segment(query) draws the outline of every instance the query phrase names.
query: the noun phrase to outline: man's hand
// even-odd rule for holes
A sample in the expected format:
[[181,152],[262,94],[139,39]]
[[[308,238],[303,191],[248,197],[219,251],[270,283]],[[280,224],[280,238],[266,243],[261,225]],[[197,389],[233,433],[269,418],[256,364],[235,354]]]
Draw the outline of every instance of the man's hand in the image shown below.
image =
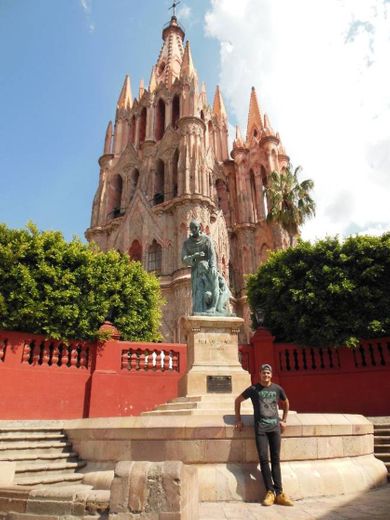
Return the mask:
[[237,420],[236,419],[235,428],[236,430],[241,431],[242,431],[243,427],[243,424],[241,419]]
[[280,424],[281,433],[284,433],[285,430],[287,425],[286,422],[286,421],[281,420],[279,424]]

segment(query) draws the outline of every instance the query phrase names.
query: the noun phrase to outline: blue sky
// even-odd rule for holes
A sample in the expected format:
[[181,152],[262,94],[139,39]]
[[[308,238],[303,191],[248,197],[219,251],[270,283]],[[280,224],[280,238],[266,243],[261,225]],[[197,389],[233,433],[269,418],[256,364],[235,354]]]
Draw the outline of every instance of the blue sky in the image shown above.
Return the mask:
[[[143,77],[147,86],[152,68],[160,51],[162,26],[170,20],[169,0],[146,0],[139,2],[132,0],[0,0],[0,219],[10,227],[23,227],[30,218],[41,229],[59,229],[68,240],[75,234],[81,237],[89,225],[92,202],[98,181],[99,171],[97,160],[102,153],[103,142],[108,121],[115,117],[115,107],[126,73],[130,73],[133,96],[137,96],[139,83]],[[195,0],[189,20],[184,9],[182,22],[190,39],[198,73],[208,84],[208,90],[211,101],[218,78],[218,57],[219,49],[217,40],[204,37],[204,15],[209,2],[205,0]],[[199,58],[207,52],[207,60]]]
[[[303,227],[303,237],[313,239],[329,234],[380,233],[390,229],[390,76],[388,69],[390,50],[390,0],[253,0],[183,0],[178,9],[178,20],[185,26],[200,79],[206,81],[209,103],[213,98],[215,87],[220,83],[231,125],[239,124],[245,135],[250,88],[254,84],[263,112],[267,113],[275,130],[279,132],[294,165],[303,165],[303,176],[314,179],[317,217]],[[107,122],[114,117],[116,102],[126,73],[130,73],[134,97],[141,77],[147,83],[161,46],[161,27],[170,19],[169,0],[0,0],[0,221],[12,227],[23,227],[30,218],[41,229],[60,229],[68,240],[74,235],[82,236],[89,224],[92,201],[97,186],[99,171],[97,160],[101,154]]]

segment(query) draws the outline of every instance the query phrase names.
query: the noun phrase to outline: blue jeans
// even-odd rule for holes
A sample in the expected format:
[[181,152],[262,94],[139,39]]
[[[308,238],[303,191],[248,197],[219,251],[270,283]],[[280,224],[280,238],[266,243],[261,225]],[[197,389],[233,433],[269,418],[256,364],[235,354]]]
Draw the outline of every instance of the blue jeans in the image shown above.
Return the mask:
[[[256,432],[255,437],[261,471],[266,491],[272,491],[278,494],[282,492],[282,485],[280,461],[281,434],[279,425],[275,431],[260,433]],[[271,468],[270,470],[268,449],[269,447],[271,462]]]

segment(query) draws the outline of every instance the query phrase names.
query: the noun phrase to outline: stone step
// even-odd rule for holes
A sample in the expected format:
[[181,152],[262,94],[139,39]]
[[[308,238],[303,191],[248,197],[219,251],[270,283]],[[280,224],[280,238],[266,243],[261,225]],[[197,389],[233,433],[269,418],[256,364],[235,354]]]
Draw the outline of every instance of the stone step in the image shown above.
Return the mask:
[[379,435],[380,436],[390,436],[390,427],[382,428],[378,428],[374,427],[374,432],[375,436]]
[[15,470],[15,479],[17,482],[19,478],[24,478],[24,477],[47,474],[51,472],[61,472],[68,473],[79,469],[86,466],[87,462],[75,460],[77,461],[69,462],[49,463],[39,464],[35,463],[31,464],[18,465]]
[[64,452],[59,452],[49,453],[45,452],[41,453],[37,453],[35,449],[33,453],[21,451],[12,456],[0,455],[0,461],[15,461],[17,465],[26,461],[29,461],[39,463],[44,463],[44,461],[49,460],[53,462],[60,462],[61,460],[78,458],[78,454],[72,451]]
[[84,479],[84,474],[76,473],[53,473],[47,474],[43,476],[31,476],[21,477],[16,479],[16,483],[21,486],[32,486],[54,484],[62,484],[80,482]]
[[0,443],[6,441],[18,441],[25,440],[23,441],[45,440],[49,440],[62,439],[66,438],[65,434],[61,431],[55,432],[28,432],[30,431],[22,432],[19,431],[15,432],[5,432],[7,433],[1,432],[0,435]]
[[374,443],[375,445],[379,445],[390,444],[390,436],[379,436],[376,434],[374,434]]
[[72,447],[71,443],[64,439],[65,440],[54,441],[56,440],[48,441],[33,441],[29,442],[23,440],[11,442],[6,442],[0,443],[0,458],[2,453],[2,452],[22,450],[43,449],[62,449]]
[[390,464],[390,452],[386,452],[388,453],[375,453],[376,458],[377,458],[383,461],[384,462],[389,462]]
[[[168,403],[157,406],[154,410],[191,410],[198,409],[211,410],[216,409],[234,412],[234,403],[232,402],[224,403],[213,402],[190,402],[172,403]],[[246,406],[241,406],[241,410],[244,411],[248,408],[248,412],[252,410],[251,406],[250,404],[250,408]]]
[[[229,415],[234,416],[234,410],[230,408],[225,410],[220,408],[216,409],[198,409],[189,409],[167,410],[155,410],[147,412],[144,412],[140,415],[145,416],[159,416],[190,415],[214,416]],[[240,415],[247,415],[244,410]]]
[[374,450],[375,454],[378,453],[383,453],[390,452],[390,443],[384,444],[386,443],[380,444],[374,443]]
[[178,397],[167,401],[167,403],[186,402],[199,402],[216,401],[220,402],[225,401],[234,402],[236,396],[230,393],[229,394],[223,393],[211,393],[207,394],[192,396]]

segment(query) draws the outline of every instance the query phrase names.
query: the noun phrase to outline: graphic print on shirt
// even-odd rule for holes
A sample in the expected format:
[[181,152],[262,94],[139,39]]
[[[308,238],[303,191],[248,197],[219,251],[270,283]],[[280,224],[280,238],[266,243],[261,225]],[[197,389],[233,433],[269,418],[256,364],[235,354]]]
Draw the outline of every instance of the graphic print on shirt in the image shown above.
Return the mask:
[[278,413],[277,403],[276,396],[276,391],[270,391],[263,389],[259,393],[260,416],[264,418],[264,419],[277,417]]

